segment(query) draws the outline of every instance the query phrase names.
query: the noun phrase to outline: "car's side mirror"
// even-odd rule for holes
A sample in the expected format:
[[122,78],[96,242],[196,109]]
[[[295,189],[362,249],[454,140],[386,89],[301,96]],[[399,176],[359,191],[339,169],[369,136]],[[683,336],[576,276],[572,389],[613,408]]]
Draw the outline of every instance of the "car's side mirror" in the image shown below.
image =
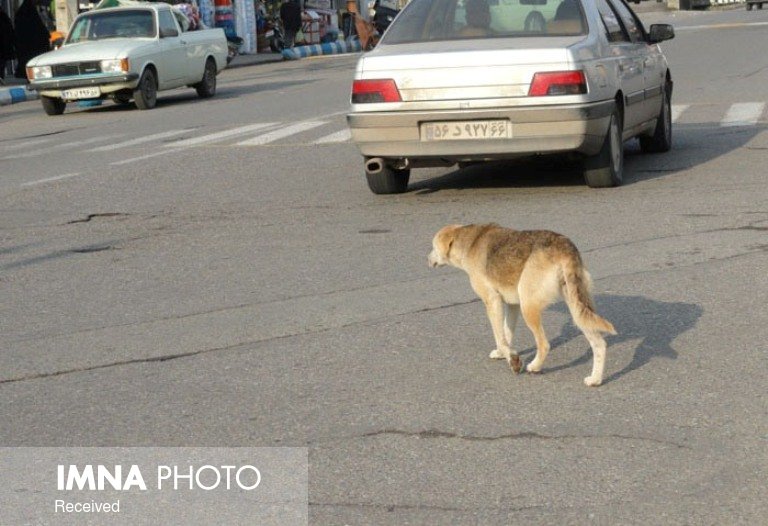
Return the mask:
[[160,38],[177,37],[179,34],[178,30],[170,28],[163,28],[161,29],[160,30]]
[[668,24],[651,24],[648,35],[650,43],[657,43],[668,40],[673,39],[675,35],[674,29],[672,25]]

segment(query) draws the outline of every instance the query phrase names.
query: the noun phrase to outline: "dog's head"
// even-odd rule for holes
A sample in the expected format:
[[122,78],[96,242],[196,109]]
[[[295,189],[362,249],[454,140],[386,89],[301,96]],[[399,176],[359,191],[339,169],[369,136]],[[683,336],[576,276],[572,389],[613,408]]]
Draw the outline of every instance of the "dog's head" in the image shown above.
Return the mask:
[[450,264],[455,266],[456,263],[451,260],[451,251],[456,235],[457,230],[463,227],[461,225],[449,225],[439,230],[434,237],[432,242],[433,248],[428,257],[428,265],[433,268]]

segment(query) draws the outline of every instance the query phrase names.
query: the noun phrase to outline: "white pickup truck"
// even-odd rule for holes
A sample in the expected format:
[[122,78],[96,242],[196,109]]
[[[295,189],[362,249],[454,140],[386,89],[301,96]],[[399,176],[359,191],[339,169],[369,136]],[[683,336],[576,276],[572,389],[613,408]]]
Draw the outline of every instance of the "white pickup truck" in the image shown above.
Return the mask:
[[187,86],[195,88],[199,96],[205,98],[213,96],[216,90],[216,76],[226,66],[227,44],[223,29],[208,29],[184,32],[172,7],[161,2],[147,5],[98,9],[82,14],[76,18],[62,47],[34,58],[27,63],[27,75],[30,81],[30,88],[38,91],[45,111],[48,115],[61,115],[69,101],[110,98],[119,104],[128,104],[132,99],[140,110],[155,107],[158,91]]

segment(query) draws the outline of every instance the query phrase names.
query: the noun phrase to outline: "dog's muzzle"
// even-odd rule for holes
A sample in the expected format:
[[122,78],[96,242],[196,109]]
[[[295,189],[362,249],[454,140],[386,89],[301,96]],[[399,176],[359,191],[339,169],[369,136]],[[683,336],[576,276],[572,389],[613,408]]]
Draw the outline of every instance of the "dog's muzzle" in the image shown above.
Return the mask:
[[433,249],[428,255],[428,263],[429,267],[434,268],[438,267],[442,264],[439,257],[438,256]]

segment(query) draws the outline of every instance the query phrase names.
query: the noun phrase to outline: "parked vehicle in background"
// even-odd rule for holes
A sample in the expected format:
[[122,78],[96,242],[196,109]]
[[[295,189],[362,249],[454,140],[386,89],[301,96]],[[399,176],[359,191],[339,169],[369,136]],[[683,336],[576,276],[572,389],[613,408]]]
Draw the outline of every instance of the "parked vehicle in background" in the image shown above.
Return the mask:
[[394,21],[376,48],[359,59],[352,88],[351,111],[347,117],[352,137],[362,153],[369,187],[375,193],[396,193],[406,191],[411,168],[469,163],[542,154],[567,154],[580,166],[589,187],[607,187],[621,184],[623,177],[623,141],[639,136],[643,152],[669,151],[672,142],[671,101],[673,83],[669,67],[658,43],[674,37],[672,25],[654,24],[647,30],[623,0],[412,0]]
[[376,0],[373,7],[374,12],[373,19],[373,23],[380,34],[383,34],[399,12],[405,3],[403,0]]
[[93,10],[76,17],[62,48],[33,58],[27,65],[27,75],[30,81],[30,88],[38,91],[45,111],[50,115],[61,115],[70,101],[91,100],[110,98],[119,104],[126,104],[133,100],[139,109],[151,109],[156,105],[157,92],[184,86],[194,87],[199,96],[205,98],[213,96],[216,90],[216,76],[227,64],[227,42],[223,31],[219,29],[184,31],[180,21],[184,15],[176,16],[174,10],[167,4],[153,3],[144,5]]
[[759,10],[763,9],[763,3],[766,3],[762,0],[746,0],[746,10],[750,11],[755,5]]

